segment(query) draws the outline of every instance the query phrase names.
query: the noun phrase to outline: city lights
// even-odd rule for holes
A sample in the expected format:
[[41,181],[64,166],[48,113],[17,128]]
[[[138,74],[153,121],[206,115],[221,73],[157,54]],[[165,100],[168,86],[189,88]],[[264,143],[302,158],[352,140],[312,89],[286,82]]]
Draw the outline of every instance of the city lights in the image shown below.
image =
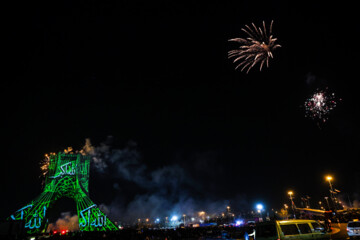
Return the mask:
[[239,226],[243,224],[244,223],[243,220],[237,220],[235,223],[236,226]]

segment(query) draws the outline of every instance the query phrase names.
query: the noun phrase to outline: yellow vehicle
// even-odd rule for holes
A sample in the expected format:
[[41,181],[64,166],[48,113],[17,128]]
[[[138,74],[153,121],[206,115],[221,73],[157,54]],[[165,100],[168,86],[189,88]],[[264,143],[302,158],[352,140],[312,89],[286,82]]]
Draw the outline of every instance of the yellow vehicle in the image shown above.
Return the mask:
[[324,226],[317,221],[313,220],[276,220],[257,224],[255,230],[255,240],[311,240],[330,239],[330,234],[326,231]]

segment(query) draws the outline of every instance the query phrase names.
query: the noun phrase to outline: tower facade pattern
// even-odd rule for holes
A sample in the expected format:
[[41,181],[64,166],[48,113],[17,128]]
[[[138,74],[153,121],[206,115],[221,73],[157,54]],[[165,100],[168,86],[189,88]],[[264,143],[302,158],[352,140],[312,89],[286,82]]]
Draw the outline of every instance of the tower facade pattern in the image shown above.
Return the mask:
[[47,215],[48,209],[52,207],[55,202],[62,197],[66,197],[74,199],[76,205],[80,231],[107,231],[118,230],[114,223],[109,219],[89,197],[89,180],[90,164],[91,156],[80,154],[59,153],[50,155],[49,160],[48,172],[45,179],[45,184],[43,192],[36,198],[23,207],[18,210],[9,217],[8,220],[20,220],[24,221],[25,231],[29,234],[46,232],[48,224]]

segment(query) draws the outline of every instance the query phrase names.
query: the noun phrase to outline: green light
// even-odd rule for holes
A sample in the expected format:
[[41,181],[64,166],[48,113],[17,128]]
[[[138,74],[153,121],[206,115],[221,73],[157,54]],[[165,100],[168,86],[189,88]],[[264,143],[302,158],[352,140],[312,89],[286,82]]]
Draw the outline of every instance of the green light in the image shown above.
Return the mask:
[[25,221],[25,228],[28,234],[40,233],[46,230],[48,223],[46,216],[47,210],[53,206],[54,202],[63,197],[68,197],[74,199],[76,203],[79,222],[79,227],[80,231],[113,231],[118,229],[97,206],[93,203],[89,197],[89,182],[90,156],[78,154],[73,154],[59,153],[56,155],[50,155],[49,171],[46,177],[44,190],[39,196],[24,207],[18,210],[7,219],[10,220],[21,220]]

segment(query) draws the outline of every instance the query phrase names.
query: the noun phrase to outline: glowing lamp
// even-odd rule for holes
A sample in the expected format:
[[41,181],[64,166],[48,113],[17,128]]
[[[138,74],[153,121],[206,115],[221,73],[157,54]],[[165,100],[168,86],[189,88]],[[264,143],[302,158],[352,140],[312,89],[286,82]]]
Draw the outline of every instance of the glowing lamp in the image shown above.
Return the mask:
[[261,204],[257,204],[256,206],[257,210],[261,210],[259,211],[263,210],[263,205]]
[[326,175],[326,180],[331,181],[333,179],[332,176],[328,175],[327,177]]

